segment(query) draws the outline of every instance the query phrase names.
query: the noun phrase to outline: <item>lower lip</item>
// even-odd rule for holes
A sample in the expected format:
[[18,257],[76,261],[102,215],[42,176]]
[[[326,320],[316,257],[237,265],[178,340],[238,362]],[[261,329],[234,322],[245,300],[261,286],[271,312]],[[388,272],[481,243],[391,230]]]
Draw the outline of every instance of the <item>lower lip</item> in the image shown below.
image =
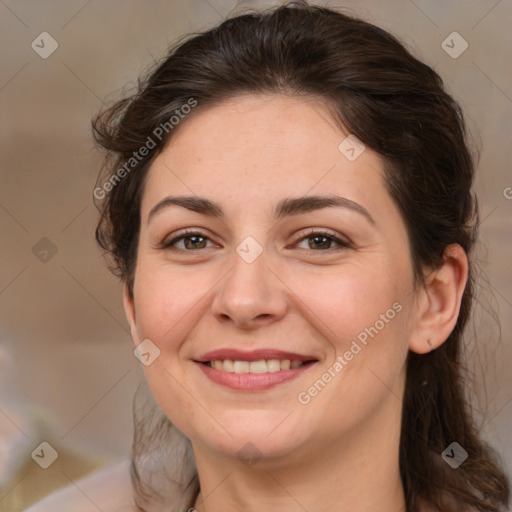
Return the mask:
[[243,390],[265,390],[296,378],[310,368],[316,362],[308,362],[296,369],[282,370],[275,372],[259,373],[241,373],[241,374],[219,370],[212,368],[206,364],[200,363],[196,363],[206,376],[211,380],[216,383],[232,389]]

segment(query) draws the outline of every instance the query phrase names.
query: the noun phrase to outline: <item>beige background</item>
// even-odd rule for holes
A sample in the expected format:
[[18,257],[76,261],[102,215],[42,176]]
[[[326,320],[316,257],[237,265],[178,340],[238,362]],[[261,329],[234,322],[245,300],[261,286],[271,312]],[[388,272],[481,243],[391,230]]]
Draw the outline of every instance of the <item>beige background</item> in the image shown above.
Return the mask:
[[[131,440],[131,399],[140,377],[123,314],[118,281],[108,274],[93,237],[97,211],[92,204],[92,192],[101,159],[91,145],[90,118],[113,93],[136,79],[139,73],[165,52],[167,45],[182,34],[207,29],[235,9],[275,5],[281,2],[238,2],[227,0],[148,1],[50,0],[41,1],[5,0],[0,3],[0,124],[1,146],[0,230],[2,235],[0,275],[0,342],[6,354],[0,370],[0,430],[20,441],[5,481],[0,483],[0,510],[17,511],[24,504],[96,467],[128,454]],[[481,155],[477,181],[483,219],[480,256],[489,279],[479,300],[479,347],[469,355],[476,368],[477,387],[480,398],[487,396],[488,408],[483,431],[502,455],[510,473],[512,466],[512,351],[511,343],[512,325],[512,199],[506,199],[507,187],[512,187],[510,157],[512,86],[510,62],[512,13],[512,1],[432,1],[419,0],[345,1],[328,4],[343,7],[397,34],[415,54],[437,70],[464,109]],[[42,440],[48,441],[59,450],[58,463],[44,471],[29,456]],[[42,59],[31,47],[31,42],[42,32],[49,32],[60,46],[48,59]],[[455,60],[441,48],[441,42],[455,30],[470,44],[467,50]],[[58,250],[45,264],[32,253],[33,246],[46,236]],[[499,331],[487,309],[497,307],[501,326],[501,342],[497,341]],[[482,369],[487,378],[487,388],[478,380]]]

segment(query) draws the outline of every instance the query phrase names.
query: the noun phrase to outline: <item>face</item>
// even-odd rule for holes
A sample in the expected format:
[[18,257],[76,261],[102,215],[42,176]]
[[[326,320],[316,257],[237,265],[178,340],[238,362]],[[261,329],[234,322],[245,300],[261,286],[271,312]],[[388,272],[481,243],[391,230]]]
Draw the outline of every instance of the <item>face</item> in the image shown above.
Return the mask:
[[320,100],[307,100],[276,95],[262,96],[245,95],[196,113],[183,123],[165,150],[155,159],[149,171],[141,205],[141,225],[133,298],[125,294],[125,304],[135,344],[148,339],[160,349],[160,355],[144,369],[151,391],[165,414],[192,442],[195,449],[235,458],[248,441],[266,458],[292,457],[295,453],[316,454],[364,433],[368,436],[399,420],[405,361],[415,320],[415,299],[410,251],[405,225],[384,184],[382,159],[367,147],[360,155],[347,149],[347,135],[337,126]]

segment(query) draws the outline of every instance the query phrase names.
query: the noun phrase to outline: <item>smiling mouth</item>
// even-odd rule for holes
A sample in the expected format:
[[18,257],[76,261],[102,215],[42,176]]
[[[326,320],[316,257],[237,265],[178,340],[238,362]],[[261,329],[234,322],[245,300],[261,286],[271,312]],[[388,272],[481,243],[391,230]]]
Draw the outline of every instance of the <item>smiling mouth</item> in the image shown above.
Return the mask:
[[285,370],[292,370],[297,369],[303,366],[317,361],[305,361],[286,359],[263,359],[255,361],[220,359],[209,361],[202,363],[214,369],[230,373],[245,374],[250,373],[254,374],[273,373]]
[[261,349],[248,352],[247,351],[224,348],[207,353],[194,362],[208,379],[217,385],[237,391],[248,392],[266,391],[279,385],[290,382],[306,372],[315,364],[319,362],[316,358],[311,356],[270,349]]

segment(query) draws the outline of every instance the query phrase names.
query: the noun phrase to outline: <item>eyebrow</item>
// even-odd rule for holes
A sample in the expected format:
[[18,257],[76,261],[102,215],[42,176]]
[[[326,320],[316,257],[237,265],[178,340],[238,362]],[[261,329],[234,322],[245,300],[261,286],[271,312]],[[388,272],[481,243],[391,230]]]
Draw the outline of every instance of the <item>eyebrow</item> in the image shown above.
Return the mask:
[[[279,220],[285,217],[307,213],[325,208],[334,207],[349,209],[365,217],[371,224],[375,225],[375,221],[368,211],[368,210],[359,204],[346,198],[334,195],[316,195],[314,196],[304,196],[296,198],[286,198],[280,201],[275,207],[273,212],[276,219]],[[178,206],[200,214],[221,219],[225,216],[221,206],[214,202],[208,199],[196,196],[168,196],[157,203],[150,211],[147,217],[147,224],[158,213],[171,206]]]

